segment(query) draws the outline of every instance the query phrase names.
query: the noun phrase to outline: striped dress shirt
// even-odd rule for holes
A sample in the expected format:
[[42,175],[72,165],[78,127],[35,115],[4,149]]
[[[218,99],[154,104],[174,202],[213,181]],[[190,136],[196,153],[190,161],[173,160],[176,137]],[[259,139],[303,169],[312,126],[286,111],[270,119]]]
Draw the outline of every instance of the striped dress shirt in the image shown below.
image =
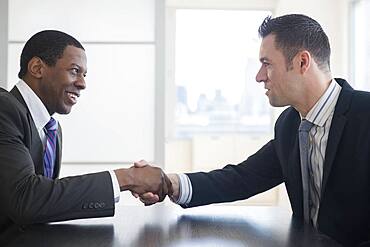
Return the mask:
[[[325,158],[326,149],[328,140],[329,132],[335,108],[341,89],[340,85],[333,79],[328,88],[323,95],[310,111],[307,115],[305,119],[309,121],[314,124],[309,133],[309,157],[311,165],[313,172],[313,178],[316,188],[318,188],[319,202],[321,198],[321,190],[323,174],[323,169]],[[311,210],[311,214],[310,216],[315,227],[317,224],[317,220],[319,209],[319,204],[313,206],[317,208],[315,210]]]

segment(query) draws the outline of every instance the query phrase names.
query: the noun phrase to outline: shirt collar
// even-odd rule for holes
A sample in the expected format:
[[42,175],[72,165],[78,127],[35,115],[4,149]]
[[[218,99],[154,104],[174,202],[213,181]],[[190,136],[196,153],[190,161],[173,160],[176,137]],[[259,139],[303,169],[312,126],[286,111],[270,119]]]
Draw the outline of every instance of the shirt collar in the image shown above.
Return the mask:
[[341,89],[341,86],[337,83],[335,79],[332,79],[332,80],[325,92],[308,113],[305,119],[311,122],[320,127],[324,126],[325,122],[334,111]]
[[31,88],[22,80],[20,80],[16,85],[26,104],[29,110],[36,127],[38,131],[41,131],[48,122],[49,121],[51,116],[50,115],[47,110],[47,109],[41,100]]

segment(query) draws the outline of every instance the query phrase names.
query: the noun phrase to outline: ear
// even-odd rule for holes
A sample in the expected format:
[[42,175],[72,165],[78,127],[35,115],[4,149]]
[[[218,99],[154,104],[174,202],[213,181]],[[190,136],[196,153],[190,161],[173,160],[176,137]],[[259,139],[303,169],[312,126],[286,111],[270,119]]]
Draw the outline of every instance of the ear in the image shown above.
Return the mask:
[[45,65],[41,58],[37,57],[34,57],[29,61],[28,66],[28,72],[31,76],[36,78],[38,79],[42,78],[43,74],[45,71]]
[[312,62],[312,58],[310,54],[307,50],[303,50],[297,54],[297,57],[299,65],[299,69],[302,74],[304,74],[310,67]]

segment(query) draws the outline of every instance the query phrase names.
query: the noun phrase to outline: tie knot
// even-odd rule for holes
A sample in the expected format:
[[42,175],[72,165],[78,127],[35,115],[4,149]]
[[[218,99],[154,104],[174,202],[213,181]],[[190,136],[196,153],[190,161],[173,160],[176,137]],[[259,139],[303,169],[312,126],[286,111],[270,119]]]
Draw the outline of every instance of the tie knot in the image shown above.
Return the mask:
[[45,126],[45,129],[48,131],[55,131],[57,128],[57,123],[56,121],[52,116],[49,121]]
[[307,132],[312,128],[314,124],[311,122],[307,120],[303,119],[300,124],[299,129],[299,131]]

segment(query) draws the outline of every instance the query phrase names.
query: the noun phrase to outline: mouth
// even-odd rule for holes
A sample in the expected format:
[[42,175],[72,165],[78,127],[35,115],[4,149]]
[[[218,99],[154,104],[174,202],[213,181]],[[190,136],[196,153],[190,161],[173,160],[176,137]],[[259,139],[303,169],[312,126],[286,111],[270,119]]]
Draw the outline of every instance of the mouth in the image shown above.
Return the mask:
[[265,93],[268,97],[269,92],[270,94],[270,89],[266,88],[265,87],[266,91]]
[[69,100],[71,104],[75,104],[77,103],[77,99],[80,97],[80,93],[78,92],[67,91],[66,94],[67,92],[68,100]]

